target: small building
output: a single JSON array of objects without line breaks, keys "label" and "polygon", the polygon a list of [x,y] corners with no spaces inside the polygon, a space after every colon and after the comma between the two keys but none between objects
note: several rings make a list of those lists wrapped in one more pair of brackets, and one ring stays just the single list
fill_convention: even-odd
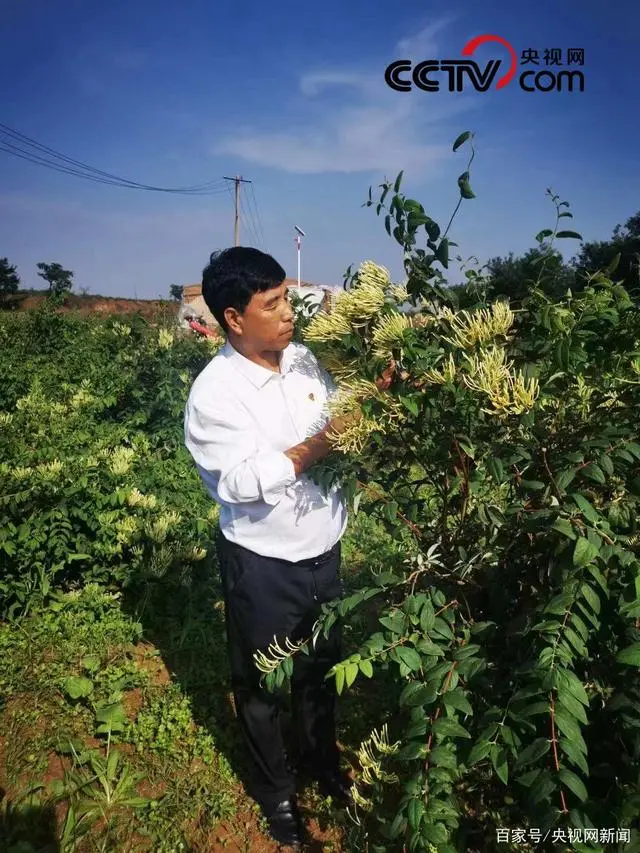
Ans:
[{"label": "small building", "polygon": [[[218,328],[217,322],[209,310],[202,295],[202,284],[193,284],[183,286],[182,305],[180,311],[180,320],[182,324],[187,325],[190,318],[205,323],[208,327]],[[297,279],[287,278],[285,282],[288,288],[294,292],[299,292],[302,297],[311,296],[313,302],[329,312],[336,288],[314,285],[308,282],[302,282],[298,289]]]}]

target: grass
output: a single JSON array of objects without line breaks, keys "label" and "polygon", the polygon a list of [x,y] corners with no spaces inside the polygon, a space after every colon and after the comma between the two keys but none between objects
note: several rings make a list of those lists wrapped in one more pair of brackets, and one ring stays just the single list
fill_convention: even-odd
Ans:
[{"label": "grass", "polygon": [[[0,848],[10,853],[56,853],[105,851],[171,853],[222,850],[272,851],[278,848],[266,836],[258,809],[243,791],[243,755],[229,690],[222,602],[214,555],[198,565],[198,574],[169,576],[115,593],[95,584],[58,595],[23,621],[0,625],[0,746]],[[373,520],[362,513],[350,523],[344,542],[343,570],[347,586],[357,586],[371,569],[379,569],[400,558],[400,549]],[[339,701],[339,735],[347,762],[378,720],[385,693],[362,682]],[[335,810],[310,787],[302,792],[301,801],[317,851],[350,850],[348,816]],[[351,624],[345,638],[345,655],[366,631],[365,617]]]}]

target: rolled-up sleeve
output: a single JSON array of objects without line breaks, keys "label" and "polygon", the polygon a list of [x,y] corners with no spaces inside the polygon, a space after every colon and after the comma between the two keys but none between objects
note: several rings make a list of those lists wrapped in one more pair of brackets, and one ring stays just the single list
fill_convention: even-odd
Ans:
[{"label": "rolled-up sleeve", "polygon": [[293,484],[296,478],[293,462],[282,452],[260,446],[258,433],[248,414],[238,406],[231,403],[217,402],[213,409],[189,400],[186,405],[184,423],[185,445],[198,467],[214,477],[219,498],[226,503],[243,503],[261,500],[273,507],[279,503],[287,487]]}]

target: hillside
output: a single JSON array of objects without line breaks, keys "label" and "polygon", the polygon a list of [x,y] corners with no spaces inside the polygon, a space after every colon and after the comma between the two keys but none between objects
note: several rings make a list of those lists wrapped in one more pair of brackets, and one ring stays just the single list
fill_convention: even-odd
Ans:
[{"label": "hillside", "polygon": [[[87,295],[70,294],[67,298],[65,303],[59,310],[63,312],[78,312],[82,314],[129,314],[136,313],[148,318],[156,316],[160,313],[176,316],[180,307],[180,303],[168,300],[152,300],[130,299],[87,294]],[[22,311],[34,310],[46,299],[47,291],[20,291],[8,299],[10,309]]]}]

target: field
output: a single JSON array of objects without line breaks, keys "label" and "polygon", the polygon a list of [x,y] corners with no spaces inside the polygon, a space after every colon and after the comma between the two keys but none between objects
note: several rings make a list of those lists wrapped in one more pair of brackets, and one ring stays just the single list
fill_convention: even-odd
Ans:
[{"label": "field", "polygon": [[[2,512],[8,524],[0,535],[4,616],[9,618],[0,625],[0,781],[3,846],[9,853],[36,851],[266,851],[276,849],[262,832],[259,815],[242,790],[242,759],[228,686],[221,596],[211,538],[217,516],[182,446],[182,410],[190,379],[212,354],[209,343],[151,326],[138,316],[98,318],[48,313],[44,310],[0,317],[0,333],[8,360],[3,363]],[[348,584],[395,558],[399,549],[378,525],[359,514],[346,536],[344,570]],[[348,820],[309,788],[301,801],[313,818],[311,829],[320,850],[347,850]],[[371,720],[353,708],[356,692],[342,701],[339,726],[348,762]]]},{"label": "field", "polygon": [[[344,547],[345,598],[323,606],[319,632],[341,619],[345,636],[344,659],[330,672],[339,694],[339,730],[345,766],[351,768],[356,807],[344,814],[306,787],[301,798],[314,840],[312,849],[370,853],[478,853],[493,850],[532,850],[551,839],[554,849],[592,853],[639,851],[640,777],[640,441],[640,324],[636,301],[608,269],[579,282],[576,292],[533,282],[515,310],[479,275],[455,292],[442,287],[430,264],[448,264],[448,240],[419,204],[399,193],[400,175],[389,208],[397,222],[393,235],[407,250],[407,286],[396,286],[376,263],[364,262],[329,315],[297,315],[296,331],[341,382],[333,410],[350,418],[333,454],[312,472],[322,486],[339,477],[353,511]],[[0,314],[0,690],[0,778],[3,840],[10,853],[272,850],[257,813],[243,792],[243,764],[228,687],[221,601],[213,539],[217,516],[183,445],[182,410],[192,381],[220,343],[176,330],[167,317],[81,315],[45,301],[36,310]],[[295,656],[304,646],[262,658],[266,688],[286,691]],[[413,248],[417,227],[427,229],[431,259]],[[410,291],[426,306],[414,316],[399,311]],[[390,388],[381,391],[372,380],[392,368]],[[557,236],[565,210],[555,196]]]}]

